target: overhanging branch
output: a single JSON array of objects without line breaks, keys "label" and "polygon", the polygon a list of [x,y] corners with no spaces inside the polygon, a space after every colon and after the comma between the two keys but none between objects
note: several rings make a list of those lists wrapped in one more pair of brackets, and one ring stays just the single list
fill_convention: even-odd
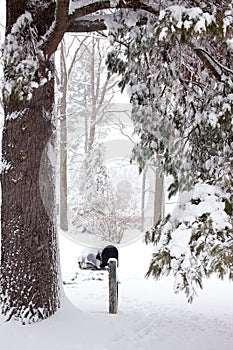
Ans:
[{"label": "overhanging branch", "polygon": [[42,45],[42,49],[46,58],[49,58],[56,50],[64,35],[66,31],[69,17],[69,1],[71,0],[57,0],[57,3],[55,16],[55,20],[52,25],[48,34],[47,33],[47,37],[44,38],[44,41]]},{"label": "overhanging branch", "polygon": [[66,32],[74,32],[78,33],[85,32],[89,32],[102,31],[107,29],[107,28],[103,19],[86,19],[80,20],[82,19],[75,21],[74,21],[70,23],[67,27]]},{"label": "overhanging branch", "polygon": [[101,1],[97,1],[85,6],[76,9],[73,13],[69,15],[69,20],[66,32],[89,32],[106,30],[107,28],[105,21],[106,16],[110,16],[108,14],[104,15],[105,16],[96,14],[99,11],[103,10],[120,9],[143,10],[147,12],[157,16],[159,15],[159,11],[152,7],[142,1],[136,0],[120,0],[116,6],[112,6],[111,1],[107,0],[103,0]]},{"label": "overhanging branch", "polygon": [[[118,5],[113,6],[112,4],[113,2],[109,0],[100,0],[91,3],[85,6],[79,7],[77,7],[73,13],[69,15],[69,22],[77,21],[77,19],[94,13],[98,11],[104,10],[117,9],[126,9],[143,10],[155,15],[159,15],[159,11],[147,4],[140,0],[119,0],[117,4]],[[78,3],[80,1],[77,1],[77,5]]]},{"label": "overhanging branch", "polygon": [[[101,0],[93,2],[85,6],[81,6],[76,8],[70,15],[69,12],[69,6],[70,0],[57,0],[57,4],[56,8],[55,19],[49,31],[42,44],[42,49],[44,53],[46,58],[49,58],[56,50],[66,31],[67,32],[86,32],[101,31],[106,29],[106,26],[104,22],[104,18],[98,15],[97,12],[103,10],[118,9],[122,9],[143,10],[147,12],[157,16],[159,13],[159,11],[147,4],[142,1],[138,0],[120,0],[114,7],[111,0]],[[81,2],[78,0],[77,4]]]}]

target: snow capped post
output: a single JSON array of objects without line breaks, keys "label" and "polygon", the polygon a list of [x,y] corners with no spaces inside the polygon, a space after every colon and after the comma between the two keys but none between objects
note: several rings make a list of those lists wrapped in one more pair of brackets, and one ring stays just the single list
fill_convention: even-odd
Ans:
[{"label": "snow capped post", "polygon": [[115,246],[111,245],[107,245],[103,250],[101,254],[101,263],[99,267],[104,268],[108,266],[109,276],[109,313],[111,314],[115,314],[117,313],[118,303],[118,285],[116,269],[118,265],[118,250]]},{"label": "snow capped post", "polygon": [[115,314],[117,313],[118,303],[118,284],[116,270],[117,264],[117,260],[114,258],[110,258],[108,262],[109,272],[109,313],[111,314]]}]

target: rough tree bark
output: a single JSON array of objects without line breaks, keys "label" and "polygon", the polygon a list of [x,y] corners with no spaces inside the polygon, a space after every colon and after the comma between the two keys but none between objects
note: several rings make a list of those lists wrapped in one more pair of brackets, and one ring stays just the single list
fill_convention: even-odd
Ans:
[{"label": "rough tree bark", "polygon": [[[54,67],[52,59],[40,60],[34,78],[44,82],[33,90],[31,100],[26,94],[20,96],[19,91],[12,89],[10,93],[4,93],[4,107],[5,117],[2,144],[2,158],[7,165],[2,174],[2,199],[1,276],[1,304],[2,312],[8,318],[20,319],[23,323],[45,318],[53,314],[59,306],[58,260],[56,232],[54,170],[53,163],[54,123],[53,113],[54,101]],[[38,40],[48,29],[54,18],[54,3],[44,1],[44,6],[30,6],[30,1],[20,0],[7,0],[7,11],[6,36],[12,32],[12,27],[27,10],[33,15],[33,23]],[[10,67],[9,61],[5,60],[5,82],[12,84],[16,67]],[[27,60],[27,38],[24,37],[21,43]],[[30,30],[20,33],[21,37],[28,35]],[[21,62],[25,58],[21,56]]]}]

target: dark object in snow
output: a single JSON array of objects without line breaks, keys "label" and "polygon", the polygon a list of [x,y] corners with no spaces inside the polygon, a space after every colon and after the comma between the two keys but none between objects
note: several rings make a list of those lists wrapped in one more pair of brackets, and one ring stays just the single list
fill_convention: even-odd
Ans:
[{"label": "dark object in snow", "polygon": [[88,248],[83,251],[80,258],[78,260],[79,268],[82,269],[94,270],[105,269],[108,265],[108,260],[112,258],[113,258],[117,260],[117,267],[118,265],[118,251],[116,247],[112,245],[109,245],[104,248],[102,253],[100,249],[90,248],[89,250]]},{"label": "dark object in snow", "polygon": [[108,264],[108,260],[112,258],[115,258],[117,261],[117,267],[118,265],[118,251],[116,247],[112,245],[107,245],[103,250],[101,254],[101,259],[98,258],[100,258],[99,253],[97,254],[96,258],[100,260],[101,260],[100,267],[101,268],[105,268]]}]

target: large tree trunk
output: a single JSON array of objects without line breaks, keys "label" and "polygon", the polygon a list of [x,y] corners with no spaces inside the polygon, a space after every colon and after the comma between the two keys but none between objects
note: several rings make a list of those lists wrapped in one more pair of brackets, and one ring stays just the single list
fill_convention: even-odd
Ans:
[{"label": "large tree trunk", "polygon": [[[2,217],[1,258],[1,306],[3,314],[10,318],[20,319],[23,323],[45,318],[53,314],[59,306],[58,260],[55,203],[55,180],[53,147],[55,134],[53,113],[54,101],[54,81],[53,77],[54,67],[52,60],[44,60],[39,62],[39,67],[35,73],[34,80],[39,71],[41,81],[45,78],[44,83],[32,90],[32,96],[30,100],[27,96],[20,97],[17,89],[5,94],[4,99],[5,118],[2,145],[2,155],[6,166],[2,176],[2,206],[1,213]],[[29,1],[17,0],[19,1],[7,0],[7,28],[6,35],[11,32],[11,27],[26,10],[31,11],[39,40],[49,27],[54,14],[54,9],[44,6],[33,5],[37,8],[31,9]],[[11,84],[14,79],[14,70],[5,59],[5,81]],[[23,31],[19,33],[23,37],[27,32]],[[22,45],[26,45],[25,37],[22,41]]]}]

